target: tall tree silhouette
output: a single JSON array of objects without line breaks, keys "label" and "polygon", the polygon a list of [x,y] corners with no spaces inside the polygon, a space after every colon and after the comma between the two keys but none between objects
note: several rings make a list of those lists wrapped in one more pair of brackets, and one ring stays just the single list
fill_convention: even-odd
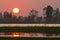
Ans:
[{"label": "tall tree silhouette", "polygon": [[47,11],[46,12],[45,15],[46,13],[46,21],[49,22],[53,19],[52,18],[53,8],[49,5],[46,7],[42,9]]},{"label": "tall tree silhouette", "polygon": [[32,9],[29,14],[30,23],[31,22],[35,22],[35,18],[38,14],[38,11],[37,11],[33,9]]},{"label": "tall tree silhouette", "polygon": [[59,9],[57,7],[56,12],[56,21],[59,21]]},{"label": "tall tree silhouette", "polygon": [[60,21],[59,18],[60,14],[59,16],[60,13],[58,8],[57,8],[54,15],[54,20],[55,22],[59,22]]},{"label": "tall tree silhouette", "polygon": [[2,13],[3,12],[0,12],[0,23],[4,22],[3,21],[2,18],[3,20]]}]

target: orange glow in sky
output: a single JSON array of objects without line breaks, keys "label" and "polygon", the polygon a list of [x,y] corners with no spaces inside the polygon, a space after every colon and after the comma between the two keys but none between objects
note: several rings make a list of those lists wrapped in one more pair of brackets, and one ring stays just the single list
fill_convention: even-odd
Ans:
[{"label": "orange glow in sky", "polygon": [[49,5],[53,6],[54,10],[55,8],[59,8],[60,10],[60,6],[59,3],[60,5],[60,0],[0,0],[0,11],[5,12],[3,11],[7,11],[12,12],[13,8],[17,7],[18,9],[19,7],[20,11],[18,15],[16,16],[28,16],[31,9],[34,9],[38,11],[38,13],[39,11],[38,16],[42,16],[43,14],[43,8],[47,6],[48,5]]}]

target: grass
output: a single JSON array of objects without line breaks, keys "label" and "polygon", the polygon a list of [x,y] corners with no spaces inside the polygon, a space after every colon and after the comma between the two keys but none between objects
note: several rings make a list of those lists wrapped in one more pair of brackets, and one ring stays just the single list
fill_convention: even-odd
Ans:
[{"label": "grass", "polygon": [[60,33],[60,27],[0,27],[0,32],[25,32],[29,33],[27,32],[32,33],[51,33],[49,34],[53,33],[57,33],[56,34]]},{"label": "grass", "polygon": [[60,38],[0,38],[0,40],[60,40]]}]

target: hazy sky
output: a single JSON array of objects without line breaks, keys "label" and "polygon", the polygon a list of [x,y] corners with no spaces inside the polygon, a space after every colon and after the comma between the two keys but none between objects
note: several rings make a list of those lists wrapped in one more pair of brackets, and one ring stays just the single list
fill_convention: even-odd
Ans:
[{"label": "hazy sky", "polygon": [[29,12],[31,9],[35,9],[35,10],[39,11],[39,15],[42,15],[43,11],[42,9],[48,5],[51,5],[55,8],[53,9],[60,8],[60,0],[0,0],[0,11],[3,11],[1,12],[7,11],[12,12],[13,8],[17,8],[16,7],[20,9],[20,14],[17,15],[20,15],[27,16]]}]

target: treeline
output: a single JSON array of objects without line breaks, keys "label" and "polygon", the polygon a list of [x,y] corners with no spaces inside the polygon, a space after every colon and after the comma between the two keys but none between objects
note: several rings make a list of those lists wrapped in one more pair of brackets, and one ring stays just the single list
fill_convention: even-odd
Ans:
[{"label": "treeline", "polygon": [[[60,13],[59,8],[53,9],[53,7],[49,5],[48,6],[43,8],[43,13],[44,11],[43,16],[39,16],[38,18],[38,14],[39,12],[38,11],[33,9],[29,12],[29,16],[28,17],[18,16],[19,17],[12,15],[13,14],[7,11],[3,12],[5,13],[0,12],[0,23],[24,23],[22,24],[29,23],[33,23],[31,24],[35,23],[39,23],[37,24],[42,23],[55,23],[53,24],[58,23],[60,23]],[[40,12],[40,14],[41,14],[41,13]],[[3,14],[3,15],[2,16],[2,14]]]}]

